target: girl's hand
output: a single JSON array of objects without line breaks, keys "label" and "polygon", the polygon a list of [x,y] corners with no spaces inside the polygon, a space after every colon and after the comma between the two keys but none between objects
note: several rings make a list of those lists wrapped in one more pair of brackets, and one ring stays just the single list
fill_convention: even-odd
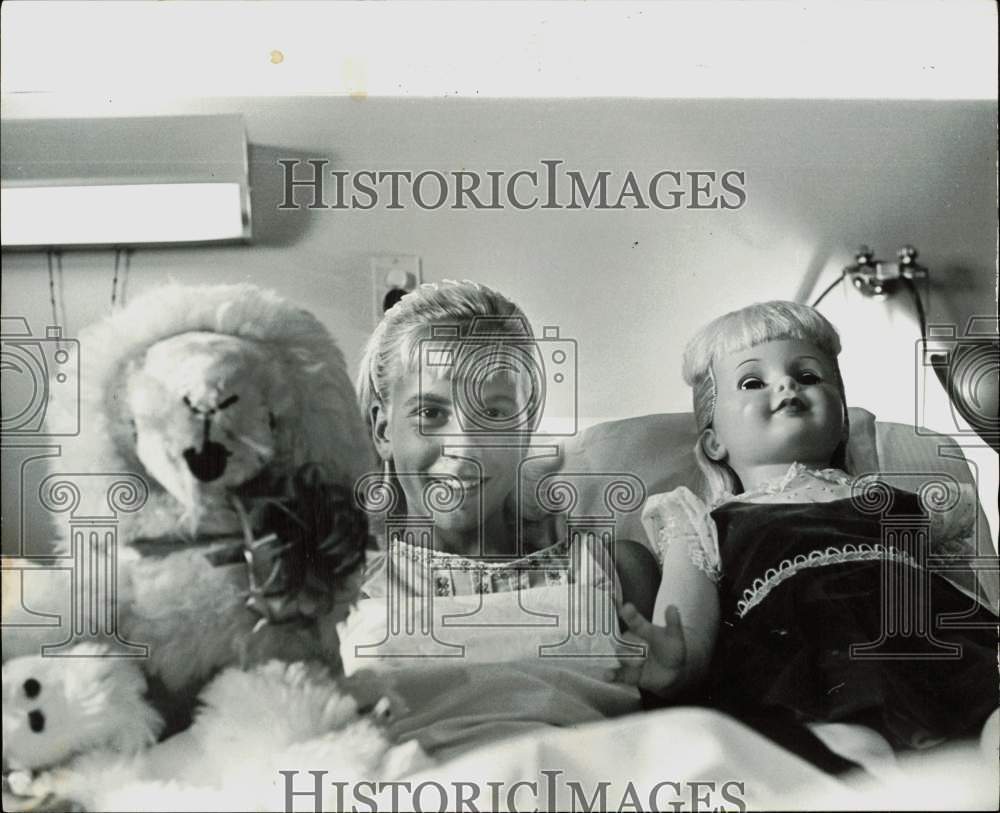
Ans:
[{"label": "girl's hand", "polygon": [[664,697],[678,686],[685,670],[687,651],[679,611],[675,606],[669,606],[665,609],[663,626],[653,624],[639,613],[632,604],[626,603],[621,608],[619,614],[628,627],[625,637],[628,643],[646,645],[646,658],[623,658],[623,666],[618,670],[617,680],[631,684]]}]

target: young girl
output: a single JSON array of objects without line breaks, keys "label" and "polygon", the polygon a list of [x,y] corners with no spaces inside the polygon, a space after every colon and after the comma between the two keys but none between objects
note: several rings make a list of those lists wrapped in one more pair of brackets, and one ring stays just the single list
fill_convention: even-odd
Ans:
[{"label": "young girl", "polygon": [[[447,282],[419,287],[388,310],[368,342],[358,376],[359,399],[375,447],[384,464],[383,493],[388,534],[367,564],[360,605],[341,637],[346,667],[388,670],[405,666],[400,691],[413,713],[398,723],[396,736],[415,739],[435,756],[542,723],[564,725],[638,710],[638,692],[613,680],[618,631],[615,608],[623,599],[651,610],[656,588],[656,562],[643,544],[618,540],[612,563],[606,547],[565,538],[554,516],[517,517],[515,498],[529,445],[540,411],[532,365],[538,363],[530,327],[520,308],[499,293],[470,282]],[[606,607],[615,625],[611,635],[579,636],[560,650],[558,636],[577,624],[563,620],[562,633],[539,621],[541,608],[579,588],[581,599],[567,608]],[[580,655],[607,653],[598,670],[585,673]],[[432,622],[439,627],[422,636]]]},{"label": "young girl", "polygon": [[[844,470],[848,424],[844,388],[837,362],[840,346],[835,328],[815,310],[793,302],[768,302],[730,313],[710,323],[687,345],[683,376],[693,389],[695,417],[701,433],[695,453],[707,481],[707,504],[685,487],[649,498],[642,518],[653,545],[662,552],[663,576],[653,615],[663,623],[654,626],[631,606],[621,613],[633,632],[650,645],[650,655],[641,669],[639,686],[664,698],[677,698],[701,685],[705,702],[735,715],[832,772],[852,766],[818,744],[802,723],[861,723],[877,731],[897,750],[978,733],[998,705],[997,615],[966,596],[938,574],[921,571],[926,535],[883,540],[884,518],[926,516],[917,496],[883,486],[876,493],[887,500],[885,517],[857,495],[859,486]],[[928,635],[891,635],[891,622],[901,608],[905,622],[926,613],[963,615],[954,625],[934,624]],[[890,585],[917,586],[912,593],[892,595]]]}]

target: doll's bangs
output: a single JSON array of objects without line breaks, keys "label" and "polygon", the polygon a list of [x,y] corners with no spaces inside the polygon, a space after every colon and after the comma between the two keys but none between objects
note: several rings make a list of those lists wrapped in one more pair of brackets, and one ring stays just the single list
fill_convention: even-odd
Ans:
[{"label": "doll's bangs", "polygon": [[790,302],[767,302],[753,305],[724,315],[711,322],[690,341],[684,356],[684,379],[690,386],[707,377],[713,364],[723,357],[768,342],[787,340],[809,341],[835,362],[841,350],[839,335],[831,323],[817,311],[807,306]]}]

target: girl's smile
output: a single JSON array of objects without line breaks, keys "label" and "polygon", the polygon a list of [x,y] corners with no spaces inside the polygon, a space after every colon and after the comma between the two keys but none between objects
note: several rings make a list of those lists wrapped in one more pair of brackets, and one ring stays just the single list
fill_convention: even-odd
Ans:
[{"label": "girl's smile", "polygon": [[[438,540],[446,551],[479,553],[477,548],[493,536],[510,536],[499,529],[505,528],[504,506],[516,486],[518,466],[527,443],[511,443],[509,437],[499,438],[478,428],[489,423],[494,413],[506,411],[519,402],[516,383],[500,375],[481,384],[474,400],[462,397],[462,382],[423,369],[403,375],[394,382],[388,408],[378,407],[375,422],[376,442],[384,459],[390,460],[406,501],[407,511],[415,515],[432,515]],[[468,414],[471,402],[490,414]]]}]

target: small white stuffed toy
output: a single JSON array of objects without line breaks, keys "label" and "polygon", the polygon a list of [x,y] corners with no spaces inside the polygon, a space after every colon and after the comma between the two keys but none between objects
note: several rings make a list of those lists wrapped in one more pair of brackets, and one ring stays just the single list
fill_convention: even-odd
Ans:
[{"label": "small white stuffed toy", "polygon": [[[82,629],[98,628],[114,610],[118,640],[149,648],[146,658],[111,657],[116,643],[83,644],[59,657],[40,657],[41,647],[66,641],[73,610],[65,584],[54,579],[32,581],[22,597],[4,570],[4,619],[17,599],[35,611],[60,615],[63,627],[3,627],[3,756],[6,767],[57,769],[36,779],[33,789],[83,801],[86,807],[147,809],[150,801],[107,797],[108,771],[117,772],[122,788],[169,780],[174,791],[164,809],[259,809],[253,794],[281,778],[271,769],[294,748],[319,760],[312,767],[334,768],[341,758],[348,773],[363,765],[369,778],[389,746],[371,716],[379,698],[391,690],[361,675],[349,686],[342,680],[337,629],[357,597],[368,538],[366,519],[352,501],[355,481],[375,466],[342,355],[326,330],[311,314],[264,290],[243,286],[168,287],[153,292],[80,334],[80,437],[68,439],[52,464],[54,472],[139,476],[149,494],[141,510],[118,516],[117,589],[102,607],[83,606]],[[186,792],[209,787],[222,795],[186,801]],[[68,535],[56,539],[55,550],[67,556],[74,550]],[[49,416],[78,405],[53,402]],[[158,736],[178,733],[151,750]],[[198,692],[201,705],[190,725]]]},{"label": "small white stuffed toy", "polygon": [[81,745],[106,747],[124,754],[135,753],[154,744],[163,726],[161,716],[145,701],[146,679],[136,662],[106,658],[107,648],[81,643],[72,659],[24,656],[5,663],[2,673],[2,715],[3,757],[8,769],[21,770],[60,764],[76,753]]},{"label": "small white stuffed toy", "polygon": [[326,770],[340,781],[387,780],[428,763],[415,744],[394,748],[383,734],[383,726],[402,709],[383,697],[366,709],[359,697],[375,693],[377,684],[368,680],[353,691],[318,663],[272,661],[248,670],[226,669],[203,690],[194,723],[185,731],[155,745],[163,721],[144,700],[145,680],[137,664],[107,657],[108,650],[82,645],[75,659],[26,656],[9,661],[3,668],[3,714],[4,758],[10,771],[6,799],[31,798],[36,806],[49,810],[80,806],[86,810],[285,810],[287,781],[281,771]]}]

